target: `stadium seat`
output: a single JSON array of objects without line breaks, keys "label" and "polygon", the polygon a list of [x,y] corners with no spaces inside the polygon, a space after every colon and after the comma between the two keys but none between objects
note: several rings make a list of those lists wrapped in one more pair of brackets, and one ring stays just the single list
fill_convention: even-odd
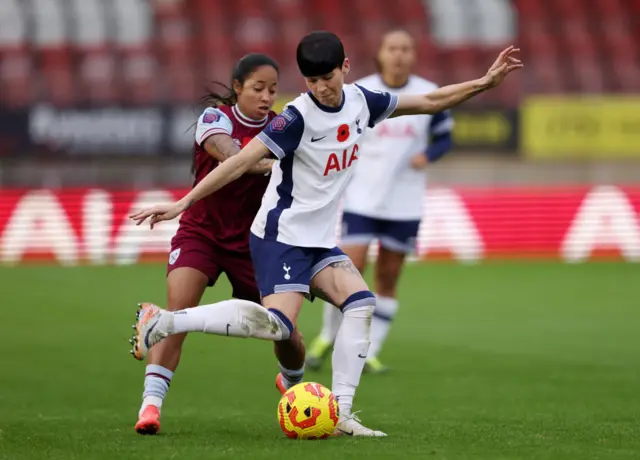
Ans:
[{"label": "stadium seat", "polygon": [[31,55],[25,48],[20,47],[16,47],[12,49],[6,48],[0,50],[0,85],[3,89],[0,92],[0,105],[13,108],[24,108],[34,101],[33,80],[34,82],[34,66]]},{"label": "stadium seat", "polygon": [[433,43],[431,32],[430,17],[427,9],[423,6],[421,2],[413,0],[398,0],[392,4],[383,3],[400,11],[403,19],[399,26],[408,31],[415,38],[420,56],[428,56],[432,55]]},{"label": "stadium seat", "polygon": [[401,26],[416,38],[419,58],[415,71],[442,84],[480,75],[499,48],[514,42],[522,47],[529,69],[502,89],[471,102],[514,104],[523,92],[617,92],[638,89],[640,70],[640,0],[515,0],[511,2],[500,0],[473,1],[465,0],[362,0],[273,0],[270,4],[257,0],[110,0],[3,0],[0,4],[0,83],[3,89],[0,99],[3,104],[22,105],[35,98],[67,106],[88,102],[99,105],[118,103],[146,105],[167,101],[182,104],[197,98],[208,81],[217,80],[227,83],[234,62],[247,52],[264,52],[274,57],[281,66],[281,91],[294,92],[304,89],[295,64],[295,44],[309,30],[328,29],[341,36],[354,65],[350,80],[374,72],[373,59],[383,32]]},{"label": "stadium seat", "polygon": [[586,18],[588,10],[587,6],[584,0],[554,0],[553,2],[549,2],[549,6],[561,20],[569,20],[569,19],[582,21]]},{"label": "stadium seat", "polygon": [[[111,104],[120,100],[118,92],[120,81],[116,66],[116,60],[109,40],[102,1],[96,0],[73,0],[67,4],[67,11],[74,19],[72,32],[70,38],[78,66],[78,74],[85,99],[94,104],[103,105]],[[131,12],[127,11],[127,19]]]},{"label": "stadium seat", "polygon": [[591,32],[583,22],[567,22],[564,28],[563,39],[564,45],[569,52],[571,59],[580,58],[583,56],[590,57],[597,51],[598,42]]},{"label": "stadium seat", "polygon": [[391,6],[391,8],[398,9],[406,22],[418,21],[424,23],[425,27],[425,32],[429,30],[427,11],[421,1],[411,0],[397,0],[392,3],[381,1],[382,4]]},{"label": "stadium seat", "polygon": [[600,20],[606,20],[612,18],[618,18],[624,16],[625,14],[624,6],[620,0],[592,0],[593,3],[592,8],[592,15],[596,18]]},{"label": "stadium seat", "polygon": [[184,2],[177,2],[159,2],[155,4],[156,37],[158,43],[161,47],[163,54],[160,58],[164,66],[167,83],[168,92],[167,96],[168,102],[183,103],[189,103],[195,100],[198,94],[196,84],[196,77],[194,71],[194,64],[196,57],[195,46],[196,42],[193,36],[193,30],[189,13]]},{"label": "stadium seat", "polygon": [[459,81],[477,78],[479,68],[481,68],[479,60],[478,51],[475,47],[467,46],[469,47],[458,47],[448,50],[441,50],[439,62],[447,62],[450,64],[449,69],[455,81]]},{"label": "stadium seat", "polygon": [[[349,2],[344,2],[340,0],[310,0],[309,4],[312,8],[314,19],[314,29],[319,29],[332,31],[342,37],[353,33],[352,30],[353,25],[351,19],[355,19],[350,16],[342,13],[343,9],[350,6]],[[355,27],[360,26],[356,22]]]},{"label": "stadium seat", "polygon": [[70,45],[65,26],[65,15],[64,4],[58,0],[34,0],[28,9],[34,28],[34,33],[32,38],[40,65],[40,73],[42,77],[42,98],[60,106],[74,105],[79,92],[75,80],[75,73],[72,67],[72,59]]},{"label": "stadium seat", "polygon": [[19,5],[17,0],[7,0],[0,3],[0,88],[0,104],[15,108],[27,106],[32,100],[33,96],[32,86],[33,64],[31,55],[28,51],[26,19]]},{"label": "stadium seat", "polygon": [[149,105],[156,102],[161,88],[164,84],[160,76],[165,74],[159,71],[161,64],[153,51],[154,47],[153,37],[154,13],[147,2],[132,2],[128,0],[114,0],[112,3],[115,19],[119,33],[114,37],[114,48],[120,62],[121,100],[134,105]]},{"label": "stadium seat", "polygon": [[464,0],[431,0],[429,3],[433,14],[432,29],[433,35],[438,44],[445,48],[449,48],[459,46],[468,46],[472,40],[469,39],[469,28],[466,20],[467,16],[465,12],[467,5]]},{"label": "stadium seat", "polygon": [[578,92],[585,93],[596,93],[596,94],[604,92],[606,88],[605,84],[604,75],[600,67],[600,65],[595,55],[593,56],[583,56],[579,59],[574,60],[573,64],[574,76],[574,86],[572,89]]},{"label": "stadium seat", "polygon": [[566,82],[565,78],[567,74],[566,68],[561,65],[561,61],[554,56],[550,55],[536,57],[528,61],[527,64],[531,71],[525,72],[521,76],[524,91],[531,93],[537,93],[555,94],[563,92],[566,88]]},{"label": "stadium seat", "polygon": [[271,19],[267,9],[267,4],[259,0],[235,0],[229,3],[228,8],[231,27],[234,49],[233,53],[237,59],[246,54],[253,52],[264,53],[273,55],[276,48],[274,21]]},{"label": "stadium seat", "polygon": [[523,35],[519,41],[519,45],[524,53],[527,57],[536,56],[545,56],[549,54],[556,54],[558,47],[556,37],[549,32],[549,26],[547,22],[543,21],[530,22],[523,30]]},{"label": "stadium seat", "polygon": [[465,8],[468,24],[475,29],[474,42],[479,43],[484,47],[497,46],[501,46],[513,43],[513,40],[517,34],[516,15],[515,11],[509,6],[509,2],[505,2],[501,0],[485,0],[482,2],[473,2],[474,9]]},{"label": "stadium seat", "polygon": [[611,67],[607,73],[614,77],[617,84],[617,89],[623,91],[632,91],[637,89],[640,81],[640,62],[639,64],[640,53],[638,46],[634,39],[628,35],[621,35],[619,36],[612,36],[608,38],[608,43],[610,43],[608,56]]},{"label": "stadium seat", "polygon": [[277,40],[274,52],[274,56],[282,66],[286,62],[291,60],[291,56],[294,56],[296,46],[300,39],[310,30],[312,30],[311,19],[305,11],[303,0],[274,0],[275,9],[279,12],[277,22],[275,26]]},{"label": "stadium seat", "polygon": [[384,20],[381,6],[379,2],[373,2],[370,0],[352,0],[351,5],[356,16],[362,24],[366,24],[365,30],[371,22],[380,22]]},{"label": "stadium seat", "polygon": [[228,84],[234,62],[232,46],[232,41],[228,32],[229,22],[226,9],[228,3],[223,0],[196,0],[193,5],[191,20],[194,28],[197,33],[197,41],[193,43],[199,58],[193,64],[199,63],[198,70],[199,79],[196,84],[199,89],[209,86],[211,81],[218,81]]},{"label": "stadium seat", "polygon": [[539,0],[515,0],[515,5],[519,14],[521,22],[520,23],[521,25],[525,24],[530,21],[538,21],[542,20],[546,18],[547,12],[544,3]]}]

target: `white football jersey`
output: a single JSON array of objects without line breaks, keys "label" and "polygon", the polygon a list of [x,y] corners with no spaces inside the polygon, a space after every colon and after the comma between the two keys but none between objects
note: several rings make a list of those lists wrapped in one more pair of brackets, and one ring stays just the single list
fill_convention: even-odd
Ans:
[{"label": "white football jersey", "polygon": [[273,239],[292,246],[330,248],[336,247],[336,231],[339,203],[342,193],[360,159],[360,144],[366,130],[391,115],[397,105],[397,97],[384,92],[372,92],[353,84],[344,85],[342,105],[338,107],[328,107],[321,104],[309,93],[303,94],[287,105],[281,114],[274,119],[257,138],[264,143],[279,160],[273,167],[271,178],[260,209],[251,228],[252,233],[263,239]]},{"label": "white football jersey", "polygon": [[[413,169],[410,163],[411,157],[418,153],[426,152],[431,134],[436,135],[451,131],[454,124],[449,112],[446,111],[436,115],[417,115],[401,116],[386,120],[367,132],[361,142],[361,157],[352,179],[344,194],[343,209],[349,212],[375,218],[394,220],[420,220],[422,216],[422,200],[426,186],[426,172]],[[385,91],[395,95],[404,94],[424,94],[439,88],[436,84],[417,76],[410,76],[408,83],[401,88],[388,88],[378,73],[359,80],[358,84],[372,90]]]}]

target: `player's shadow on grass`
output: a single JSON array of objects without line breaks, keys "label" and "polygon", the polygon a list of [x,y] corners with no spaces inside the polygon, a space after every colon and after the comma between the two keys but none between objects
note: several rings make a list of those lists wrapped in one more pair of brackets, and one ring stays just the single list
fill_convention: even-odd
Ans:
[{"label": "player's shadow on grass", "polygon": [[[209,420],[201,418],[196,425],[192,420],[187,426],[179,426],[170,427],[154,436],[165,439],[170,438],[174,438],[178,439],[182,442],[192,439],[201,442],[204,433],[207,433],[207,437],[212,439],[212,444],[228,441],[230,446],[235,445],[243,445],[247,443],[247,437],[250,433],[251,440],[251,444],[280,442],[291,443],[301,442],[304,440],[289,439],[281,431],[278,425],[273,423],[263,424],[252,424],[248,425],[239,422],[233,423],[219,419]],[[323,441],[334,442],[351,438],[347,436],[332,436],[323,440],[305,440],[305,442],[318,442]]]}]

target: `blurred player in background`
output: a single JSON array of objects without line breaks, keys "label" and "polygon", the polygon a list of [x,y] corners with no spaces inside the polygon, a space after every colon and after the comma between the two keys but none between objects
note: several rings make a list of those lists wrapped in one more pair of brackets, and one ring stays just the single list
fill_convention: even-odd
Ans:
[{"label": "blurred player in background", "polygon": [[[172,219],[191,208],[200,200],[235,180],[271,153],[278,158],[261,206],[251,228],[251,254],[263,304],[236,299],[170,312],[151,304],[140,305],[134,340],[134,352],[144,357],[148,349],[170,336],[186,332],[201,332],[218,335],[278,341],[289,339],[295,330],[305,295],[314,295],[339,307],[344,314],[335,342],[332,365],[332,389],[341,410],[335,433],[353,436],[386,436],[383,432],[365,427],[351,409],[370,344],[370,329],[376,298],[349,257],[336,246],[336,229],[340,199],[359,159],[359,144],[365,131],[392,116],[439,113],[498,85],[509,73],[522,67],[513,46],[505,49],[484,76],[476,80],[443,87],[429,93],[392,95],[388,92],[375,92],[358,85],[343,83],[350,69],[341,40],[334,34],[322,31],[309,34],[302,39],[297,48],[297,63],[309,90],[288,104],[278,116],[237,154],[212,171],[182,199],[133,213],[130,217],[140,224],[150,217],[152,227],[160,221]],[[281,393],[291,386],[289,379],[280,372],[276,380]]]},{"label": "blurred player in background", "polygon": [[[259,208],[269,181],[273,160],[265,159],[254,165],[239,179],[225,186],[219,194],[211,195],[195,204],[183,214],[176,235],[172,238],[167,273],[168,310],[179,310],[198,305],[207,287],[214,285],[221,273],[226,273],[233,289],[233,297],[260,303],[260,294],[256,285],[249,247],[250,226]],[[244,57],[236,65],[232,75],[232,85],[227,95],[211,93],[203,101],[210,105],[197,120],[193,156],[194,187],[219,165],[237,153],[277,115],[271,109],[277,95],[278,83],[278,66],[270,57],[260,54],[252,54]],[[155,434],[160,428],[160,409],[180,359],[185,334],[171,336],[149,352],[144,385],[143,402],[135,429],[142,434]],[[286,374],[288,368],[299,369],[303,367],[304,350],[297,334],[289,340],[276,343],[276,353]],[[301,372],[288,372],[289,378],[295,381],[302,378]]]},{"label": "blurred player in background", "polygon": [[[368,132],[362,142],[359,163],[345,192],[343,206],[341,247],[361,272],[366,269],[368,248],[375,238],[379,243],[379,253],[375,265],[374,286],[377,299],[371,327],[371,344],[364,369],[377,374],[386,370],[377,357],[398,309],[396,290],[398,281],[406,255],[413,252],[422,214],[422,201],[426,186],[425,168],[451,150],[453,121],[449,112],[445,111],[432,115],[414,115],[387,119]],[[416,57],[414,40],[406,31],[394,30],[384,35],[376,60],[379,72],[355,82],[369,89],[388,92],[395,95],[425,93],[438,89],[436,84],[411,74]],[[319,369],[332,346],[338,332],[342,316],[340,310],[328,303],[324,305],[323,325],[320,335],[311,343],[307,359],[307,368]]]}]

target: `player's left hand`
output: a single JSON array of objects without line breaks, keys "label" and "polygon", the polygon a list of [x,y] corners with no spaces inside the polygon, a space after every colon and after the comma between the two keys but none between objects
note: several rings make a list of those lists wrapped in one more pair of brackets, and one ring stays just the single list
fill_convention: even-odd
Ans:
[{"label": "player's left hand", "polygon": [[129,218],[136,221],[136,225],[141,225],[148,218],[150,218],[150,228],[153,229],[156,223],[173,219],[179,215],[184,211],[184,206],[181,205],[179,201],[175,203],[168,203],[155,206],[129,215]]},{"label": "player's left hand", "polygon": [[416,170],[422,170],[426,168],[429,162],[427,157],[423,152],[419,152],[419,153],[414,154],[411,159],[410,162],[411,167]]},{"label": "player's left hand", "polygon": [[523,67],[522,61],[513,56],[521,50],[512,46],[510,46],[502,51],[494,63],[489,69],[485,77],[488,86],[493,87],[498,86],[506,77],[510,73]]}]

